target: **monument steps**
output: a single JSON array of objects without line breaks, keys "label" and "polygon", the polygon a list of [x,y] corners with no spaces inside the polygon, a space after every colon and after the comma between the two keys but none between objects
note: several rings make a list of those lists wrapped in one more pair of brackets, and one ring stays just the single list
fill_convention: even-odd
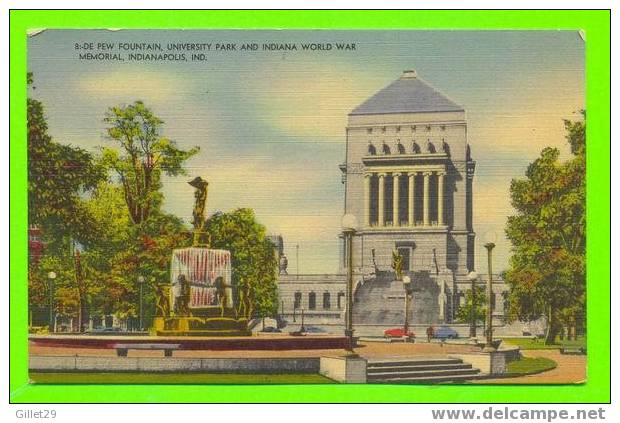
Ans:
[{"label": "monument steps", "polygon": [[425,365],[444,364],[458,364],[462,363],[462,360],[455,358],[422,358],[418,359],[391,359],[378,361],[372,360],[368,362],[368,367],[373,369],[377,368],[390,367],[415,366]]},{"label": "monument steps", "polygon": [[440,364],[436,365],[432,364],[425,364],[427,365],[405,366],[390,366],[375,368],[368,372],[369,378],[371,374],[372,375],[385,375],[392,374],[393,371],[397,371],[401,373],[414,372],[429,370],[457,370],[470,369],[473,367],[469,364]]},{"label": "monument steps", "polygon": [[[354,294],[353,321],[359,324],[376,324],[390,327],[402,325],[405,319],[404,310],[405,291],[402,281],[396,280],[393,272],[380,272],[374,278],[368,279],[362,284],[357,287]],[[420,324],[439,323],[439,308],[438,301],[439,289],[434,277],[427,272],[410,272],[412,278],[415,282],[417,289],[413,294],[410,318],[410,324]]]},{"label": "monument steps", "polygon": [[431,358],[425,358],[423,359],[389,360],[379,361],[369,361],[367,368],[367,379],[369,383],[432,383],[459,382],[477,378],[480,371],[459,359]]}]

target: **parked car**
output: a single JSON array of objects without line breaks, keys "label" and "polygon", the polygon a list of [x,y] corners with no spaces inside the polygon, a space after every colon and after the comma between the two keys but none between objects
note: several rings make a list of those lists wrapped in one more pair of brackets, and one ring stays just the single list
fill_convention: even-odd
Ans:
[{"label": "parked car", "polygon": [[433,336],[434,338],[443,340],[448,339],[454,339],[458,338],[458,332],[455,330],[448,326],[440,326],[434,330],[434,334]]},{"label": "parked car", "polygon": [[397,339],[410,340],[415,338],[415,334],[411,331],[405,332],[404,328],[392,328],[384,330],[384,337],[390,340]]},{"label": "parked car", "polygon": [[96,335],[114,335],[123,332],[123,330],[119,327],[101,327],[99,328],[95,328],[91,330],[86,332],[87,334]]},{"label": "parked car", "polygon": [[328,331],[322,328],[315,326],[305,326],[305,332],[311,334],[326,334],[329,332]]},{"label": "parked car", "polygon": [[280,329],[272,326],[267,326],[260,331],[260,332],[267,333],[280,333],[281,331]]}]

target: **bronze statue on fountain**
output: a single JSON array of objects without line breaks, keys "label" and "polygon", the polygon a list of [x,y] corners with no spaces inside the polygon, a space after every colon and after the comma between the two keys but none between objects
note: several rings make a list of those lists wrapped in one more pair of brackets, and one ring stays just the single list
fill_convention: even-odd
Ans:
[{"label": "bronze statue on fountain", "polygon": [[188,183],[195,188],[195,201],[193,213],[192,247],[173,250],[170,272],[171,281],[169,287],[158,286],[157,316],[154,321],[153,331],[158,335],[195,336],[237,336],[250,334],[247,328],[247,319],[238,317],[234,303],[234,288],[232,280],[231,258],[230,251],[210,248],[210,236],[206,230],[206,221],[205,214],[208,189],[208,182],[199,176]]}]

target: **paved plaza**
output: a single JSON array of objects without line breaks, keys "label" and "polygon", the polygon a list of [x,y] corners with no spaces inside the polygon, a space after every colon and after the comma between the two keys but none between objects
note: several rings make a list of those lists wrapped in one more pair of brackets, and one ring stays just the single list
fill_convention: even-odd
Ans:
[{"label": "paved plaza", "polygon": [[[559,350],[522,350],[522,356],[531,358],[542,357],[550,359],[557,363],[557,368],[537,374],[518,377],[508,377],[477,380],[471,382],[486,384],[543,384],[547,383],[558,384],[582,383],[586,381],[587,355],[566,355],[560,354]],[[480,351],[476,347],[466,344],[449,344],[418,342],[417,343],[360,341],[360,346],[355,350],[359,355],[368,359],[374,359],[424,357],[443,357],[453,354],[464,354]],[[276,351],[233,351],[180,350],[174,352],[174,357],[185,358],[282,358],[333,356],[343,354],[344,350],[304,350]],[[117,352],[113,349],[73,348],[52,347],[30,344],[30,356],[66,356],[115,357]],[[129,350],[128,357],[163,357],[163,353],[158,351]]]},{"label": "paved plaza", "polygon": [[510,378],[502,378],[473,381],[475,383],[523,384],[565,384],[584,383],[587,379],[587,355],[565,355],[560,353],[556,348],[552,350],[522,350],[522,356],[531,358],[542,357],[550,359],[557,363],[557,367],[551,370],[540,373],[518,377]]},{"label": "paved plaza", "polygon": [[[449,344],[431,343],[375,342],[366,342],[362,341],[356,351],[360,355],[365,358],[399,357],[418,356],[440,356],[448,354],[463,353],[479,351],[476,347],[464,344]],[[173,352],[175,357],[184,358],[238,358],[251,357],[255,358],[306,357],[318,357],[328,355],[344,354],[344,350],[330,350],[323,350],[253,351],[238,351],[234,350],[224,351],[194,350],[182,350]],[[67,356],[116,356],[116,351],[112,349],[70,348],[41,346],[30,344],[30,355]],[[129,350],[128,357],[162,357],[164,352],[160,351]]]}]

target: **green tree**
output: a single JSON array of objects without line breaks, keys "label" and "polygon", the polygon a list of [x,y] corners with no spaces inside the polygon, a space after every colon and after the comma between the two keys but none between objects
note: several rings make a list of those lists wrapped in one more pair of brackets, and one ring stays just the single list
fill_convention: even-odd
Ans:
[{"label": "green tree", "polygon": [[[29,275],[29,285],[31,301],[31,307],[35,305],[49,310],[49,298],[50,280],[47,275],[52,271],[57,275],[53,282],[53,311],[55,315],[59,315],[67,317],[78,317],[79,293],[76,286],[75,279],[75,271],[74,264],[69,253],[62,256],[45,255],[41,258],[37,266],[32,266]],[[36,302],[32,300],[33,295],[39,298]],[[46,310],[46,320],[48,315]]]},{"label": "green tree", "polygon": [[[71,309],[70,303],[77,304],[74,297],[77,291],[72,250],[75,242],[88,246],[99,239],[99,228],[94,218],[85,206],[85,198],[106,176],[105,169],[95,163],[93,156],[85,150],[53,141],[49,133],[43,103],[29,96],[27,100],[28,174],[28,215],[29,225],[41,228],[42,238],[45,243],[44,258],[40,263],[29,262],[29,305],[32,309],[49,307],[49,281],[46,274],[52,270],[59,275],[56,306],[57,311],[66,312]],[[27,79],[30,89],[34,90],[32,73],[28,73]]]},{"label": "green tree", "polygon": [[573,157],[566,161],[561,161],[559,151],[554,148],[545,148],[538,159],[528,166],[525,179],[511,181],[510,189],[512,204],[518,214],[508,218],[506,233],[513,245],[513,254],[510,261],[510,267],[506,274],[506,280],[510,285],[510,319],[528,320],[543,316],[547,319],[546,343],[553,343],[563,326],[574,326],[583,321],[585,313],[585,112],[582,121],[564,121]]},{"label": "green tree", "polygon": [[132,223],[140,225],[160,206],[162,198],[160,191],[162,173],[171,176],[182,175],[186,174],[183,164],[188,159],[199,151],[198,146],[186,151],[178,149],[175,142],[161,135],[162,127],[164,122],[139,100],[130,105],[113,107],[109,108],[104,121],[108,126],[107,130],[108,140],[118,145],[119,149],[104,147],[102,151],[103,163],[116,173],[123,188],[124,197]]},{"label": "green tree", "polygon": [[473,296],[471,288],[465,292],[465,303],[457,309],[456,320],[460,323],[471,323],[472,319],[472,312],[473,310],[474,321],[477,327],[479,323],[484,323],[486,316],[486,306],[487,302],[485,289],[481,286],[475,285]]},{"label": "green tree", "polygon": [[278,306],[277,285],[277,262],[274,245],[265,237],[266,233],[265,227],[256,221],[253,210],[246,208],[241,208],[229,213],[217,212],[206,221],[206,229],[210,235],[213,248],[225,249],[231,251],[232,276],[233,282],[237,284],[238,298],[238,314],[246,318],[272,316],[276,314]]},{"label": "green tree", "polygon": [[146,325],[154,311],[156,299],[155,294],[155,284],[169,283],[169,269],[173,249],[189,245],[190,241],[189,232],[180,219],[168,214],[162,214],[158,212],[150,216],[148,220],[139,227],[135,225],[130,225],[126,243],[108,259],[108,269],[102,276],[106,287],[105,296],[100,297],[101,307],[108,314],[113,313],[122,318],[133,317],[138,317],[139,313],[140,292],[139,277],[144,278],[143,300]]},{"label": "green tree", "polygon": [[[100,166],[96,165],[91,154],[79,148],[54,142],[48,132],[48,128],[44,113],[44,105],[39,101],[29,97],[27,101],[28,172],[28,214],[29,224],[41,228],[48,253],[59,254],[61,249],[67,250],[74,239],[85,245],[97,238],[96,229],[92,218],[84,208],[82,196],[96,186],[105,176],[105,170]],[[32,87],[33,75],[28,73],[28,84]]]}]

